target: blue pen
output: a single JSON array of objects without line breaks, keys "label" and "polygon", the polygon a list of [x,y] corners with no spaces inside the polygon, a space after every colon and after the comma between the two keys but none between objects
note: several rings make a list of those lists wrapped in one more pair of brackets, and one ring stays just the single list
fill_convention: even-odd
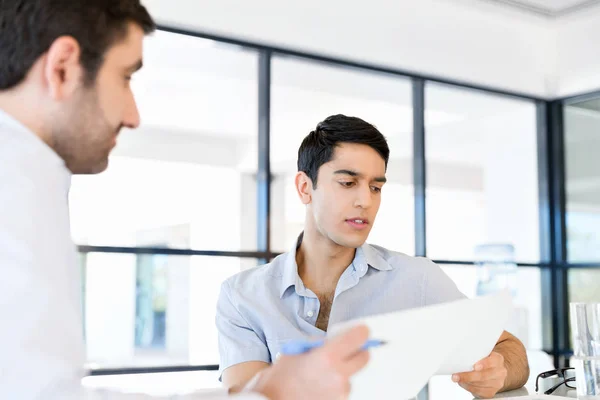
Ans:
[{"label": "blue pen", "polygon": [[[281,349],[281,355],[296,355],[305,353],[313,349],[320,347],[325,343],[324,340],[316,341],[293,340],[284,344]],[[365,350],[372,348],[378,347],[386,344],[386,342],[381,340],[370,339],[363,345],[362,349]]]}]

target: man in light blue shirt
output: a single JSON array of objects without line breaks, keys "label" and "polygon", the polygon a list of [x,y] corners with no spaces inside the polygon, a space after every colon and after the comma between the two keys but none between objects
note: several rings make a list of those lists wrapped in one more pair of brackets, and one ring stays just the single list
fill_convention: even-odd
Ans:
[{"label": "man in light blue shirt", "polygon": [[[224,383],[228,386],[242,385],[276,359],[283,344],[291,340],[324,337],[329,325],[347,320],[465,298],[453,282],[437,265],[426,259],[413,257],[365,243],[378,211],[389,157],[389,148],[383,135],[372,125],[358,118],[335,115],[322,122],[304,140],[298,152],[298,171],[295,180],[298,196],[306,208],[305,229],[290,252],[281,255],[269,264],[240,273],[223,283],[218,304],[216,321],[219,332],[220,366]],[[478,397],[492,397],[498,392],[524,386],[529,374],[526,352],[521,342],[505,331],[490,356],[477,363],[472,371],[454,375],[453,380]]]}]

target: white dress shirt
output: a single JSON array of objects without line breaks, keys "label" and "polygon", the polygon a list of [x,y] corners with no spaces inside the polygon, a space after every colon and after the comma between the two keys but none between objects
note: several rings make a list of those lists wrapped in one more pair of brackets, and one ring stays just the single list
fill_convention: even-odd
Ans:
[{"label": "white dress shirt", "polygon": [[[68,198],[71,175],[64,162],[56,153],[28,129],[0,110],[0,357],[0,398],[26,400],[40,399],[51,400],[131,400],[156,398],[143,395],[124,394],[85,390],[81,385],[84,370],[85,352],[82,338],[81,285],[75,247],[70,237]],[[229,398],[225,391],[207,395],[191,395],[168,398],[211,400]],[[231,396],[241,400],[260,400],[262,396],[249,393]]]}]

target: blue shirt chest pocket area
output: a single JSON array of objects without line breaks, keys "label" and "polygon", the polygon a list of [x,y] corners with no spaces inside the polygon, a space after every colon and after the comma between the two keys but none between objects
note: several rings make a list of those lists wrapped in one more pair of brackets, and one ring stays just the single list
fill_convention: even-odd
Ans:
[{"label": "blue shirt chest pocket area", "polygon": [[274,338],[272,339],[268,339],[266,340],[268,349],[270,354],[271,363],[274,363],[281,354],[281,349],[285,343],[289,341],[291,339],[280,339]]},{"label": "blue shirt chest pocket area", "polygon": [[276,337],[266,339],[267,345],[270,355],[271,363],[276,362],[277,358],[283,355],[282,350],[283,346],[287,343],[291,341],[304,340],[314,340],[316,341],[320,339],[314,338],[310,339],[305,336],[299,335],[295,337],[284,338]]}]

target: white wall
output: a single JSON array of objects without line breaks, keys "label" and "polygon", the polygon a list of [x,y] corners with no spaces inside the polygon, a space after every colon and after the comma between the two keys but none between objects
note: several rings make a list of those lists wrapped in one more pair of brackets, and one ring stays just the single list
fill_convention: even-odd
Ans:
[{"label": "white wall", "polygon": [[561,97],[578,94],[600,89],[600,47],[599,43],[600,33],[600,8],[592,8],[583,13],[578,13],[570,17],[562,19],[557,22],[557,51],[559,79],[557,85],[557,95]]},{"label": "white wall", "polygon": [[302,2],[267,0],[179,0],[175,3],[167,0],[144,0],[146,4],[159,23],[279,46],[413,71],[417,73],[437,76],[541,96],[550,96],[555,92],[556,70],[556,41],[553,21],[491,4],[466,0],[418,0],[408,1],[372,0],[367,4],[360,2],[306,0]]}]

